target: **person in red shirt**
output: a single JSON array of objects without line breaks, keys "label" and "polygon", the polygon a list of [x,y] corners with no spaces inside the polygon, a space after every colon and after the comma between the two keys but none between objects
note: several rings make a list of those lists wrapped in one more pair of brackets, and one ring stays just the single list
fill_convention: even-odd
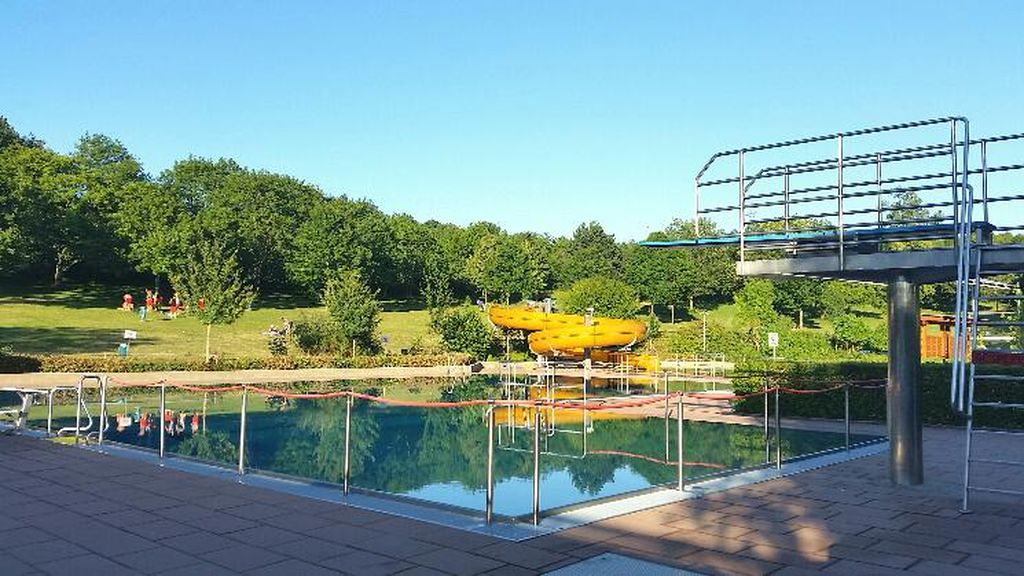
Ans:
[{"label": "person in red shirt", "polygon": [[146,293],[145,303],[147,311],[154,311],[155,301],[153,291],[147,288]]},{"label": "person in red shirt", "polygon": [[124,293],[123,298],[121,309],[127,311],[133,311],[134,308],[133,303],[133,298],[130,293]]}]

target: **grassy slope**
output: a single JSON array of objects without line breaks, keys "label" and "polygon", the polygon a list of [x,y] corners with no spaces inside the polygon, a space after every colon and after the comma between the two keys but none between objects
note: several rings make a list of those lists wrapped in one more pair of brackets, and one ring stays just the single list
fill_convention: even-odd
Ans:
[{"label": "grassy slope", "polygon": [[[63,290],[29,290],[3,289],[0,293],[0,343],[12,346],[17,353],[114,353],[125,329],[137,330],[140,339],[132,345],[132,355],[163,356],[202,356],[205,343],[205,327],[195,319],[184,316],[172,319],[152,314],[144,323],[134,314],[117,310],[123,291],[115,287],[82,286]],[[282,316],[296,321],[306,316],[323,313],[322,309],[305,302],[269,297],[230,326],[213,326],[212,351],[221,355],[244,356],[267,356],[266,337],[261,334],[272,324],[280,326]],[[382,312],[380,334],[389,337],[388,349],[396,352],[419,339],[429,343],[435,340],[429,329],[427,312],[423,310],[402,310],[400,306],[386,307],[399,310]]]}]

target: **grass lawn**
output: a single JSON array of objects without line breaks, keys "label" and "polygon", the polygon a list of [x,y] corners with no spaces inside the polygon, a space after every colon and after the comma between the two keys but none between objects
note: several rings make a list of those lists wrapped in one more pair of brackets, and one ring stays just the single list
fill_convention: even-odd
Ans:
[{"label": "grass lawn", "polygon": [[[204,355],[205,327],[194,318],[183,316],[171,319],[160,314],[151,314],[143,323],[136,314],[118,310],[123,290],[119,287],[86,285],[60,289],[0,288],[0,344],[12,346],[15,352],[33,354],[84,353],[115,353],[125,329],[138,331],[138,339],[131,347],[131,355],[178,357]],[[263,334],[272,324],[280,326],[282,317],[295,321],[305,317],[324,313],[322,308],[303,301],[290,298],[269,297],[262,300],[231,326],[213,326],[211,352],[227,356],[268,356],[267,339]],[[430,332],[428,311],[387,303],[381,317],[379,333],[388,338],[388,349],[397,352],[419,340],[427,344],[436,343],[436,337]],[[136,293],[136,303],[143,299]]]}]

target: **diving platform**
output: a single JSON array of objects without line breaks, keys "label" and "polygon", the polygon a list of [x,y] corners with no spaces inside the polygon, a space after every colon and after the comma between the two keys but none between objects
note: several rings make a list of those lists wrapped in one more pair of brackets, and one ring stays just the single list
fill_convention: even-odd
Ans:
[{"label": "diving platform", "polygon": [[[737,276],[779,279],[808,278],[875,283],[888,286],[889,365],[887,391],[887,416],[890,440],[890,478],[895,485],[923,483],[922,434],[918,370],[920,362],[919,287],[923,284],[956,281],[956,349],[952,361],[951,392],[953,409],[970,417],[974,367],[970,371],[970,391],[965,393],[970,346],[979,347],[985,338],[967,336],[972,317],[988,312],[977,304],[985,275],[1024,273],[1024,245],[998,243],[1005,234],[1024,231],[1024,217],[1014,211],[1024,198],[1024,133],[972,139],[967,118],[952,116],[835,133],[717,152],[706,162],[694,179],[693,227],[685,237],[650,240],[640,245],[663,249],[715,249],[735,254]],[[1024,330],[1024,313],[1017,320],[1000,322]]]}]

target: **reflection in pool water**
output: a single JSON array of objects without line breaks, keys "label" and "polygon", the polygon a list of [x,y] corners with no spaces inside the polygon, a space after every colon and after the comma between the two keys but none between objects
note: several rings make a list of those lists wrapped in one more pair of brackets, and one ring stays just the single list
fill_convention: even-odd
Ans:
[{"label": "reflection in pool water", "polygon": [[[351,484],[356,487],[479,511],[484,509],[487,472],[487,407],[431,408],[393,407],[357,400],[353,406],[351,442]],[[583,420],[577,411],[542,410],[541,505],[545,511],[676,482],[676,426],[655,409],[639,414]],[[345,423],[345,398],[300,400],[285,403],[253,394],[249,399],[246,460],[250,468],[335,483],[343,480]],[[166,437],[168,452],[226,464],[236,464],[239,427],[238,393],[217,394],[204,417],[200,415],[201,394],[168,392],[168,409],[175,413],[169,421],[174,434]],[[766,454],[762,427],[686,421],[684,431],[686,474],[691,478],[764,464]],[[505,410],[497,419],[495,462],[495,514],[517,517],[531,513],[532,503],[532,416]],[[157,449],[160,419],[151,395],[126,399],[124,406],[111,407],[109,440]],[[844,446],[843,434],[784,429],[781,437],[785,459]],[[502,390],[487,379],[475,379],[436,391],[434,401],[497,396]],[[117,414],[136,414],[152,413],[150,427],[140,435],[139,417],[131,427]],[[872,439],[857,435],[855,442]]]}]

